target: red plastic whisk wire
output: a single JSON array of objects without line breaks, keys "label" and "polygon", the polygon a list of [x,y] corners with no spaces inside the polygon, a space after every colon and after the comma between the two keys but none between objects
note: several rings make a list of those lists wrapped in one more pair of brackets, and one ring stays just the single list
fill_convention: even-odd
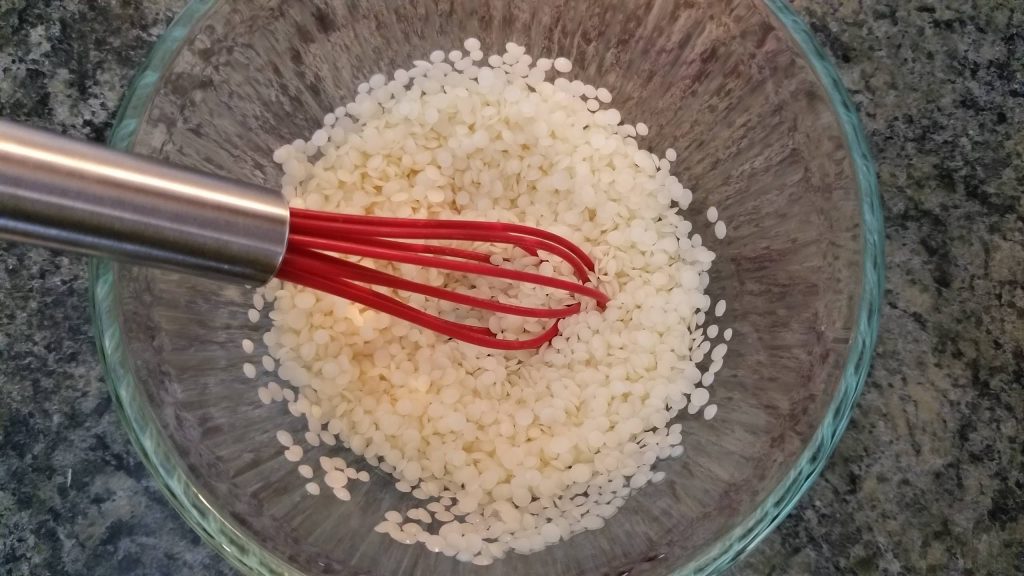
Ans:
[{"label": "red plastic whisk wire", "polygon": [[[579,312],[581,304],[552,308],[532,307],[500,302],[410,280],[334,256],[338,254],[389,261],[539,285],[594,299],[603,308],[609,297],[585,284],[593,270],[593,262],[582,250],[561,236],[524,225],[476,221],[413,219],[337,214],[292,208],[288,246],[277,275],[281,279],[297,283],[359,303],[447,336],[484,347],[506,350],[522,350],[537,348],[558,334],[558,320]],[[423,311],[361,284],[375,285],[422,295],[497,313],[555,321],[542,334],[523,340],[508,340],[496,337],[488,328],[451,321]],[[502,267],[492,263],[489,255],[473,250],[406,240],[455,240],[513,245],[532,255],[543,252],[556,256],[569,264],[578,282]]]},{"label": "red plastic whisk wire", "polygon": [[298,235],[289,235],[289,245],[316,250],[416,265],[497,278],[539,285],[589,297],[597,301],[603,307],[609,298],[594,288],[578,283],[536,273],[504,268],[490,264],[457,260],[378,247],[355,241],[329,239]]},{"label": "red plastic whisk wire", "polygon": [[538,251],[545,251],[555,255],[570,264],[576,277],[582,282],[588,281],[588,266],[571,251],[559,244],[548,240],[505,231],[463,230],[455,223],[448,227],[420,228],[409,228],[394,226],[317,221],[312,222],[300,220],[294,222],[290,231],[293,236],[313,236],[336,239],[350,239],[361,244],[367,238],[394,238],[468,241],[515,245],[525,250]]},{"label": "red plastic whisk wire", "polygon": [[380,311],[430,330],[455,339],[487,348],[511,351],[534,349],[551,340],[558,332],[558,321],[553,322],[551,326],[542,333],[532,338],[521,340],[510,340],[497,338],[487,328],[458,323],[424,312],[397,299],[380,293],[351,281],[339,278],[326,278],[320,275],[308,272],[308,263],[304,263],[302,254],[286,253],[278,272],[279,278],[338,296]]},{"label": "red plastic whisk wire", "polygon": [[524,225],[498,222],[467,220],[402,218],[320,212],[292,207],[291,212],[293,221],[296,217],[307,220],[334,221],[344,223],[378,225],[393,225],[412,228],[459,228],[463,230],[470,230],[494,232],[508,232],[532,236],[558,244],[570,251],[590,270],[594,270],[594,263],[583,250],[563,237],[548,231]]},{"label": "red plastic whisk wire", "polygon": [[406,279],[324,253],[300,247],[290,247],[288,254],[301,255],[310,270],[327,279],[334,277],[415,293],[463,305],[500,313],[540,319],[560,319],[576,313],[581,309],[579,303],[564,307],[554,308],[529,307],[504,303],[475,296]]}]

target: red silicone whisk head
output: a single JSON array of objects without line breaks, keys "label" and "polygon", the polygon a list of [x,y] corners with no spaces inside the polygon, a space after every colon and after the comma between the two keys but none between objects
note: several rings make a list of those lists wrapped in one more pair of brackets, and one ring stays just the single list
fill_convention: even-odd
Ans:
[{"label": "red silicone whisk head", "polygon": [[[347,299],[452,338],[485,347],[503,350],[525,350],[539,347],[558,335],[558,320],[579,312],[583,308],[579,302],[566,306],[540,307],[503,302],[412,280],[348,260],[344,256],[387,261],[536,285],[593,300],[602,308],[609,298],[588,284],[595,265],[584,251],[564,238],[547,231],[523,225],[492,222],[399,218],[337,214],[292,208],[287,250],[277,273],[279,278]],[[538,335],[520,340],[500,339],[489,328],[446,319],[419,309],[399,299],[376,290],[374,286],[420,295],[494,313],[551,321],[550,327]],[[425,243],[420,241],[459,241],[515,246],[532,255],[549,254],[568,263],[575,281],[502,266],[486,253],[459,247]]]}]

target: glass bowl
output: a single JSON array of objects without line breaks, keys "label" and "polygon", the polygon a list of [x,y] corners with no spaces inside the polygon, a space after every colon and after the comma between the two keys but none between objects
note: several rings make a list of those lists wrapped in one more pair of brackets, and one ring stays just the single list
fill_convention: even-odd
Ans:
[{"label": "glass bowl", "polygon": [[384,511],[408,504],[382,474],[353,491],[353,502],[307,496],[293,464],[282,459],[273,431],[300,429],[282,404],[263,406],[239,367],[246,358],[238,342],[262,330],[247,321],[249,289],[97,260],[91,265],[92,305],[107,378],[134,442],[172,504],[203,537],[243,572],[255,574],[391,575],[404,574],[585,575],[711,574],[723,570],[777,524],[816,477],[844,429],[868,368],[877,330],[883,279],[883,239],[875,172],[856,114],[835,72],[798,18],[780,1],[602,0],[410,0],[403,2],[303,0],[194,0],[167,31],[134,83],[111,137],[113,147],[276,187],[280,174],[271,157],[275,146],[312,133],[325,113],[353,96],[356,85],[374,73],[394,70],[437,49],[457,49],[465,38],[478,37],[489,51],[515,40],[535,55],[571,57],[576,78],[611,89],[625,118],[655,127],[642,144],[650,150],[678,149],[677,175],[696,195],[690,218],[707,239],[703,209],[715,204],[730,226],[712,273],[711,296],[730,302],[722,324],[735,329],[728,358],[712,389],[720,409],[716,419],[683,418],[686,455],[658,463],[669,479],[638,491],[606,526],[529,556],[512,555],[483,569],[372,532]]}]

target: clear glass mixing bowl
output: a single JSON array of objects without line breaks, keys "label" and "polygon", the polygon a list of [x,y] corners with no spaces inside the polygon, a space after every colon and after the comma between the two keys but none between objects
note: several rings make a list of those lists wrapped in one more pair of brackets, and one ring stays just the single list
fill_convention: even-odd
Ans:
[{"label": "clear glass mixing bowl", "polygon": [[355,490],[352,503],[305,495],[303,480],[281,456],[273,431],[300,429],[283,405],[260,405],[253,382],[242,376],[240,339],[259,335],[246,319],[247,289],[96,260],[92,269],[92,296],[100,348],[115,398],[137,447],[171,501],[189,523],[236,566],[252,574],[459,574],[586,575],[710,574],[724,569],[776,525],[819,472],[841,434],[865,376],[875,339],[883,269],[882,230],[874,169],[855,113],[834,71],[794,14],[780,1],[604,0],[409,0],[405,2],[304,0],[194,0],[168,31],[137,78],[112,135],[114,147],[273,186],[280,176],[270,157],[274,146],[312,133],[325,113],[351,98],[358,83],[376,71],[391,71],[440,48],[458,48],[466,37],[479,37],[490,51],[514,40],[536,55],[566,55],[575,62],[574,76],[612,90],[625,118],[655,127],[644,144],[657,152],[671,146],[679,150],[678,175],[696,194],[692,220],[699,226],[705,206],[716,205],[730,226],[712,273],[712,296],[730,302],[723,324],[735,328],[727,361],[712,388],[720,409],[716,419],[683,418],[686,456],[658,464],[669,480],[640,490],[607,526],[530,556],[513,555],[484,569],[399,543],[371,531],[385,510],[409,505],[382,475]]}]

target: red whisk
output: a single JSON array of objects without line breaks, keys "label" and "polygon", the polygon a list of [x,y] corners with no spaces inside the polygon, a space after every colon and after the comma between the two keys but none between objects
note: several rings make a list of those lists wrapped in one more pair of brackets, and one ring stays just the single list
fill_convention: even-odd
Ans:
[{"label": "red whisk", "polygon": [[[580,304],[551,308],[529,307],[487,299],[413,281],[339,258],[336,254],[370,258],[545,286],[595,300],[603,308],[609,298],[596,289],[585,284],[594,268],[593,262],[580,248],[558,235],[532,227],[494,222],[378,217],[338,214],[292,208],[288,244],[276,277],[345,298],[447,336],[484,347],[506,350],[520,350],[538,347],[556,336],[558,320],[579,312]],[[553,321],[548,329],[535,337],[523,340],[498,339],[488,328],[455,322],[424,312],[397,299],[377,292],[365,285],[375,285],[426,296],[492,312]],[[432,240],[480,242],[515,246],[534,256],[541,252],[554,255],[570,264],[577,282],[502,267],[491,262],[491,256],[482,252],[405,240]]]},{"label": "red whisk", "polygon": [[[274,276],[353,301],[458,340],[494,349],[521,350],[539,347],[558,333],[558,320],[579,312],[582,306],[534,307],[497,301],[417,282],[347,260],[343,256],[382,260],[547,287],[606,304],[609,297],[587,284],[594,263],[579,247],[551,232],[518,224],[472,221],[396,218],[337,214],[290,208],[277,191],[188,170],[0,121],[0,238],[29,242],[192,273],[262,283]],[[500,339],[489,328],[452,321],[426,312],[376,290],[371,285],[416,294],[495,313],[552,321],[542,334],[523,340]],[[576,282],[492,264],[490,255],[480,251],[431,243],[436,241],[498,244],[516,247],[531,255],[548,254],[569,264]]]}]

